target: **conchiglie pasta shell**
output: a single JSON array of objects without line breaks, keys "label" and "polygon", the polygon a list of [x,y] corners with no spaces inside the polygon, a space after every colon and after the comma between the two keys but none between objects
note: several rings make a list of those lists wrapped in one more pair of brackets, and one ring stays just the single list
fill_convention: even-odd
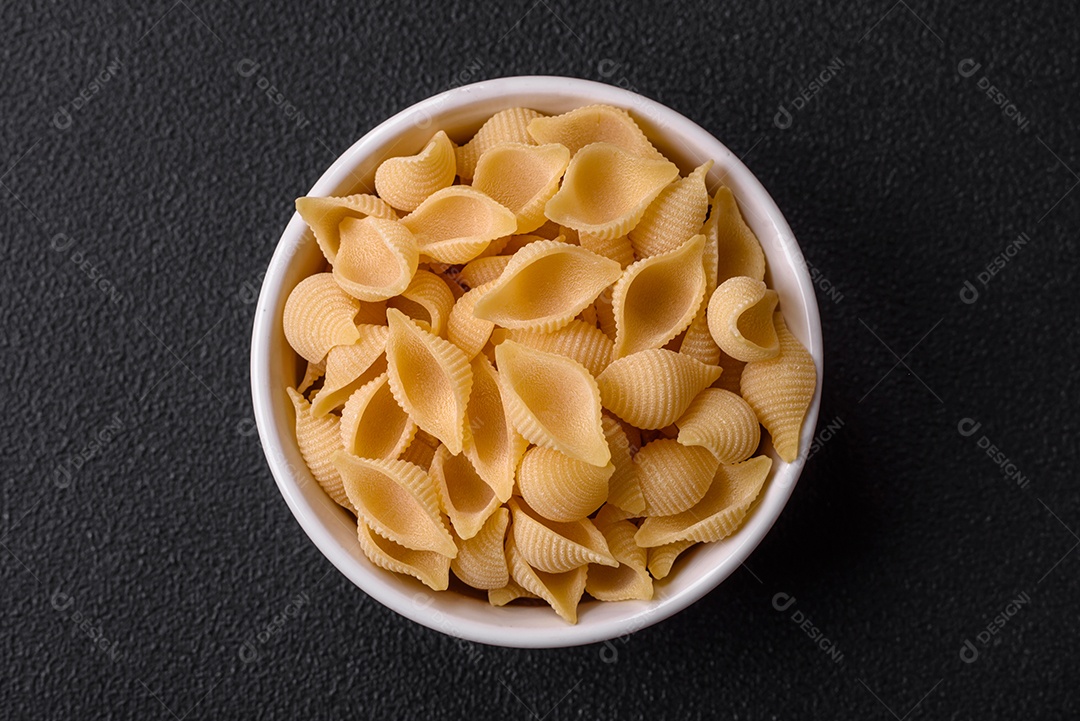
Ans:
[{"label": "conchiglie pasta shell", "polygon": [[483,294],[488,290],[491,286],[480,286],[470,290],[457,300],[449,314],[447,325],[447,338],[462,350],[467,358],[471,359],[479,353],[487,343],[495,326],[492,322],[485,319],[477,318],[473,312],[476,303]]},{"label": "conchiglie pasta shell", "polygon": [[579,236],[579,242],[580,246],[601,256],[616,261],[624,269],[634,262],[635,258],[633,248],[627,235],[610,238],[595,236],[583,231]]},{"label": "conchiglie pasta shell", "polygon": [[705,276],[701,261],[705,238],[697,234],[675,250],[638,261],[629,267],[615,285],[612,294],[612,302],[616,326],[614,357],[617,359],[642,350],[662,347],[690,325],[703,301],[705,289]]},{"label": "conchiglie pasta shell", "polygon": [[771,458],[763,455],[737,464],[720,466],[710,489],[698,503],[687,511],[668,516],[645,519],[636,535],[636,542],[643,547],[656,547],[679,541],[714,542],[727,537],[739,527],[764,484],[772,464]]},{"label": "conchiglie pasta shell", "polygon": [[374,533],[361,518],[358,522],[358,538],[361,549],[370,561],[377,566],[391,572],[413,576],[436,592],[448,589],[449,581],[450,558],[442,554],[431,551],[410,549]]},{"label": "conchiglie pasta shell", "polygon": [[759,280],[764,280],[766,261],[757,237],[744,221],[732,192],[729,188],[721,186],[717,191],[713,199],[710,223],[715,223],[715,230],[717,237],[718,273],[716,281],[718,285],[730,278],[744,276]]},{"label": "conchiglie pasta shell", "polygon": [[360,337],[355,344],[335,346],[328,352],[326,362],[326,374],[323,386],[315,396],[312,405],[312,413],[317,416],[321,416],[345,403],[356,390],[385,371],[385,362],[382,358],[389,330],[384,326],[368,325],[361,325],[357,327]]},{"label": "conchiglie pasta shell", "polygon": [[506,586],[502,588],[489,590],[488,595],[489,604],[496,607],[504,606],[515,600],[522,599],[539,599],[539,596],[530,592],[523,588],[511,578]]},{"label": "conchiglie pasta shell", "polygon": [[428,271],[418,270],[406,289],[398,296],[388,301],[388,307],[396,308],[416,322],[421,328],[441,337],[445,337],[447,320],[455,301],[452,293],[442,278]]},{"label": "conchiglie pasta shell", "polygon": [[443,442],[453,454],[460,453],[463,446],[466,407],[472,384],[472,376],[469,362],[460,349],[449,342],[423,329],[399,311],[391,308],[387,312],[390,331],[386,351],[390,386],[396,400],[418,426]]},{"label": "conchiglie pasta shell", "polygon": [[654,579],[659,580],[666,578],[678,557],[689,548],[697,544],[693,541],[676,541],[665,545],[648,548],[648,569]]},{"label": "conchiglie pasta shell", "polygon": [[342,412],[340,430],[343,447],[349,453],[360,457],[376,459],[396,459],[409,447],[417,430],[416,426],[395,400],[388,384],[388,374],[384,373],[355,391],[346,402]]},{"label": "conchiglie pasta shell", "polygon": [[493,256],[474,259],[465,265],[461,270],[458,277],[460,282],[471,288],[476,288],[489,283],[499,278],[511,260],[511,256]]},{"label": "conchiglie pasta shell", "polygon": [[725,280],[712,295],[708,305],[708,322],[711,335],[721,350],[733,358],[746,362],[765,360],[776,356],[779,352],[779,342],[772,318],[779,299],[776,292],[767,288],[762,281],[742,276]]},{"label": "conchiglie pasta shell", "polygon": [[528,450],[523,457],[517,473],[517,486],[525,502],[540,515],[551,521],[568,522],[580,520],[599,508],[607,498],[609,480],[614,471],[614,466],[610,463],[602,467],[576,460],[553,449],[537,446]]},{"label": "conchiglie pasta shell", "polygon": [[285,304],[283,316],[283,329],[289,345],[308,362],[320,364],[333,346],[354,344],[360,337],[353,320],[359,309],[358,302],[343,291],[335,281],[331,273],[320,273],[305,278],[291,292]]},{"label": "conchiglie pasta shell", "polygon": [[458,554],[450,563],[450,567],[458,578],[471,587],[483,590],[493,590],[505,588],[510,581],[504,546],[510,515],[506,507],[498,507],[486,521],[478,533],[468,540],[458,540]]},{"label": "conchiglie pasta shell", "polygon": [[473,384],[467,408],[467,432],[465,436],[465,451],[479,475],[492,487],[499,502],[506,502],[512,494],[517,466],[528,445],[527,441],[513,428],[506,414],[503,402],[498,373],[486,357],[478,356],[471,361]]},{"label": "conchiglie pasta shell", "polygon": [[613,343],[601,330],[580,320],[572,320],[569,324],[555,331],[545,332],[529,329],[511,331],[510,337],[515,341],[534,349],[566,356],[579,362],[594,376],[601,374],[611,361]]},{"label": "conchiglie pasta shell", "polygon": [[299,449],[304,460],[313,477],[322,489],[337,503],[347,509],[352,510],[352,506],[345,492],[340,475],[332,462],[332,458],[341,448],[338,417],[331,415],[317,418],[311,414],[308,402],[295,390],[288,388],[287,392],[292,402],[295,413],[295,432]]},{"label": "conchiglie pasta shell", "polygon": [[531,243],[513,256],[505,269],[475,306],[474,315],[510,329],[530,328],[542,331],[554,331],[566,325],[596,298],[602,290],[619,278],[621,270],[618,264],[582,248],[555,241],[542,240]]},{"label": "conchiglie pasta shell", "polygon": [[696,395],[716,380],[722,374],[719,367],[706,365],[686,355],[663,349],[652,349],[639,352],[614,361],[597,378],[603,406],[634,426],[644,429],[659,429],[674,423],[690,404]]},{"label": "conchiglie pasta shell", "polygon": [[429,471],[438,496],[440,509],[448,515],[453,530],[458,537],[467,540],[476,535],[486,521],[499,505],[493,489],[481,478],[467,457],[463,455],[451,455],[445,446],[441,445],[435,455]]},{"label": "conchiglie pasta shell", "polygon": [[509,570],[514,581],[527,591],[543,599],[555,610],[558,615],[571,624],[577,624],[577,609],[586,584],[587,566],[582,566],[573,570],[558,574],[551,574],[531,568],[518,550],[511,532],[506,548]]},{"label": "conchiglie pasta shell", "polygon": [[677,180],[665,187],[647,209],[641,220],[628,235],[638,260],[674,250],[699,231],[706,219],[709,203],[709,198],[704,179],[713,164],[711,160],[695,169],[689,176]]},{"label": "conchiglie pasta shell", "polygon": [[512,212],[480,191],[467,186],[450,186],[434,193],[412,212],[399,221],[415,235],[421,257],[434,261],[453,264],[465,263],[477,257],[496,239],[513,234],[516,230],[517,222]]},{"label": "conchiglie pasta shell", "polygon": [[599,238],[616,238],[626,234],[637,225],[648,206],[667,185],[679,175],[678,168],[667,160],[645,158],[629,153],[615,145],[601,142],[590,144],[574,155],[566,172],[562,186],[546,205],[545,213],[547,217],[563,225]]},{"label": "conchiglie pasta shell", "polygon": [[609,481],[607,502],[609,506],[615,506],[630,514],[639,514],[645,511],[645,502],[641,490],[636,468],[632,461],[633,451],[630,440],[620,421],[605,413],[602,420],[604,431],[611,453],[614,470]]},{"label": "conchiglie pasta shell", "polygon": [[570,160],[570,153],[563,145],[553,144],[537,146],[519,143],[504,143],[490,149],[481,156],[476,166],[472,187],[486,194],[513,212],[517,220],[517,233],[522,234],[531,232],[545,223],[544,209],[547,202],[558,190],[560,180]]},{"label": "conchiglie pasta shell", "polygon": [[410,231],[399,221],[376,218],[357,219],[347,218],[340,223],[341,242],[333,272],[334,278],[344,291],[359,300],[371,302],[385,300],[400,293],[407,288],[417,270],[419,255],[417,242]]},{"label": "conchiglie pasta shell", "polygon": [[741,393],[771,436],[774,448],[783,460],[791,463],[798,456],[801,427],[816,388],[816,370],[813,358],[788,329],[782,315],[779,311],[773,318],[779,339],[780,351],[777,357],[767,360],[747,363],[742,372]]},{"label": "conchiglie pasta shell", "polygon": [[453,558],[458,551],[439,511],[437,496],[432,480],[424,470],[406,461],[363,459],[339,450],[332,459],[342,479],[349,500],[359,516],[379,535],[412,550],[435,552]]},{"label": "conchiglie pasta shell", "polygon": [[438,131],[420,153],[413,156],[389,158],[381,163],[375,172],[375,186],[377,193],[393,207],[406,212],[414,211],[423,201],[434,193],[453,184],[456,173],[455,147],[444,131]]},{"label": "conchiglie pasta shell", "polygon": [[530,144],[534,142],[528,131],[528,126],[531,121],[542,116],[538,111],[522,107],[515,107],[497,113],[487,120],[470,141],[456,149],[457,163],[457,171],[462,180],[471,180],[480,157],[489,149],[503,143],[510,142]]},{"label": "conchiglie pasta shell", "polygon": [[529,565],[536,569],[550,573],[563,573],[590,563],[615,567],[618,563],[612,556],[602,533],[586,518],[571,522],[554,522],[546,519],[518,500],[510,499],[509,507],[513,515],[512,531],[517,548]]},{"label": "conchiglie pasta shell", "polygon": [[604,565],[591,565],[588,570],[586,590],[590,595],[601,601],[648,600],[653,597],[653,584],[647,568],[648,555],[646,549],[639,547],[634,539],[637,528],[633,523],[624,520],[604,525],[601,530],[611,554],[619,564],[615,568]]},{"label": "conchiglie pasta shell", "polygon": [[501,343],[495,349],[500,385],[507,414],[516,430],[532,443],[559,451],[574,459],[596,466],[606,466],[610,460],[610,452],[602,429],[600,396],[596,381],[580,363],[561,355],[531,349],[509,340]]},{"label": "conchiglie pasta shell", "polygon": [[529,123],[528,132],[538,143],[556,143],[566,146],[572,155],[590,144],[600,142],[611,143],[632,154],[646,158],[663,159],[662,155],[655,149],[630,115],[625,110],[607,105],[593,105],[579,108],[561,115],[536,119]]},{"label": "conchiglie pasta shell", "polygon": [[719,463],[707,449],[693,446],[683,446],[673,439],[661,438],[649,443],[635,455],[634,460],[645,504],[645,516],[665,516],[680,513],[694,506],[704,495],[710,486]]},{"label": "conchiglie pasta shell", "polygon": [[723,464],[739,463],[751,457],[757,449],[760,441],[760,425],[756,416],[747,402],[736,394],[716,388],[708,388],[699,393],[676,424],[679,429],[678,442],[685,445],[706,447]]},{"label": "conchiglie pasta shell", "polygon": [[340,242],[339,225],[344,218],[362,219],[369,216],[392,220],[397,220],[398,216],[391,206],[381,199],[373,195],[358,194],[344,197],[304,197],[296,199],[296,209],[312,230],[318,245],[329,263],[336,263]]}]

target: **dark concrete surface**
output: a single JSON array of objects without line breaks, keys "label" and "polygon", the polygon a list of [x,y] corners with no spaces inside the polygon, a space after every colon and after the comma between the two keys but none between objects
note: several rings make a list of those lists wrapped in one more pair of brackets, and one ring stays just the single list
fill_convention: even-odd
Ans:
[{"label": "dark concrete surface", "polygon": [[[146,3],[5,4],[0,11],[0,361],[4,370],[0,492],[0,716],[7,718],[812,718],[905,719],[1064,718],[1077,716],[1080,493],[1077,489],[1077,321],[1080,202],[1078,8],[1069,3],[660,3],[251,3],[166,0]],[[732,578],[678,617],[606,645],[532,652],[470,645],[408,622],[372,601],[332,568],[300,530],[274,486],[251,426],[247,360],[253,292],[293,205],[341,151],[388,115],[457,83],[517,74],[564,74],[629,86],[688,115],[741,155],[783,208],[817,276],[827,352],[821,443],[773,532]],[[245,58],[260,64],[254,75],[237,72]]]}]

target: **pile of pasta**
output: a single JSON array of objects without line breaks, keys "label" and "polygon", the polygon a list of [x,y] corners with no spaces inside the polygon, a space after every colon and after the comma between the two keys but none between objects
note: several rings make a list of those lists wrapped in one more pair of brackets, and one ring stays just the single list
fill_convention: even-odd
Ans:
[{"label": "pile of pasta", "polygon": [[768,478],[773,460],[759,451],[763,424],[779,457],[792,462],[798,454],[800,429],[815,388],[814,361],[785,326],[775,291],[765,287],[765,255],[727,187],[707,193],[708,162],[685,176],[653,146],[627,111],[590,105],[555,117],[516,107],[493,116],[461,147],[440,130],[416,156],[387,158],[376,170],[375,194],[300,198],[296,205],[329,263],[326,270],[302,280],[287,299],[282,323],[288,342],[307,363],[303,381],[287,391],[295,407],[297,443],[312,475],[331,498],[356,516],[359,546],[376,567],[415,577],[434,590],[447,590],[451,574],[499,607],[517,599],[541,599],[572,624],[584,593],[601,602],[650,598],[679,555],[695,544],[719,541],[738,529]]}]

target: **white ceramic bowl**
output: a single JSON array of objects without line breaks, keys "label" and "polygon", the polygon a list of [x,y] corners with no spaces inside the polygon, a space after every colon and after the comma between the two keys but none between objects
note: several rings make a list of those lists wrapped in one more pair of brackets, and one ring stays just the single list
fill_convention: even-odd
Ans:
[{"label": "white ceramic bowl", "polygon": [[705,595],[732,573],[760,542],[782,510],[801,471],[810,446],[819,409],[823,357],[820,321],[812,283],[793,233],[770,195],[732,152],[701,127],[663,105],[623,89],[580,79],[535,76],[503,78],[459,87],[420,102],[378,125],[340,156],[311,189],[311,196],[345,195],[370,189],[376,166],[387,157],[417,153],[436,130],[443,129],[455,140],[467,139],[492,113],[520,105],[555,115],[588,104],[603,103],[624,108],[633,115],[656,146],[686,173],[709,158],[717,162],[709,175],[710,191],[722,180],[734,191],[748,223],[760,240],[769,264],[769,285],[777,290],[790,331],[806,345],[818,366],[818,387],[803,427],[800,458],[789,465],[775,456],[770,480],[742,527],[723,542],[698,546],[681,557],[669,577],[657,583],[652,601],[602,602],[582,601],[577,626],[568,625],[548,607],[516,606],[493,608],[483,600],[450,591],[435,594],[412,578],[395,575],[371,565],[358,546],[354,519],[325,495],[306,469],[293,434],[293,410],[284,388],[297,382],[298,363],[281,330],[283,307],[289,292],[305,277],[321,269],[324,260],[303,220],[295,213],[284,231],[266,273],[255,315],[251,356],[252,391],[255,417],[268,463],[280,490],[300,525],[325,556],[364,592],[405,617],[443,633],[483,643],[515,647],[560,647],[614,639],[667,618]]}]

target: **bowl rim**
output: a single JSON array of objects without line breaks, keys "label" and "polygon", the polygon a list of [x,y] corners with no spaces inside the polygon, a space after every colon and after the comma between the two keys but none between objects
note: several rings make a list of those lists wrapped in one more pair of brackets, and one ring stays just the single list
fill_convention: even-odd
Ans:
[{"label": "bowl rim", "polygon": [[[269,361],[277,319],[274,312],[283,292],[284,276],[307,226],[295,211],[278,241],[264,276],[253,320],[250,363],[251,389],[254,414],[263,452],[279,490],[297,522],[323,555],[362,591],[395,612],[426,627],[459,638],[491,645],[521,648],[553,648],[608,641],[662,621],[701,599],[735,571],[758,545],[783,511],[805,464],[819,413],[823,374],[823,339],[814,285],[796,239],[778,206],[756,177],[739,158],[709,132],[670,107],[626,89],[594,81],[562,76],[513,76],[459,86],[427,98],[395,114],[363,135],[335,160],[312,187],[307,195],[324,197],[338,187],[360,162],[400,134],[421,115],[496,100],[502,96],[534,93],[541,96],[582,95],[662,121],[663,127],[677,126],[676,137],[697,136],[704,143],[715,143],[727,169],[725,176],[738,180],[740,206],[745,208],[746,196],[774,227],[798,292],[807,337],[802,339],[814,360],[817,373],[816,390],[803,422],[798,459],[786,466],[787,477],[779,492],[761,493],[750,516],[734,535],[742,537],[734,550],[680,591],[656,601],[636,603],[622,616],[555,628],[514,627],[495,621],[485,623],[443,612],[431,613],[434,598],[403,589],[371,573],[390,573],[361,567],[340,545],[314,513],[281,449],[283,431],[274,418],[272,395],[274,387]],[[769,484],[778,483],[774,474]]]}]

